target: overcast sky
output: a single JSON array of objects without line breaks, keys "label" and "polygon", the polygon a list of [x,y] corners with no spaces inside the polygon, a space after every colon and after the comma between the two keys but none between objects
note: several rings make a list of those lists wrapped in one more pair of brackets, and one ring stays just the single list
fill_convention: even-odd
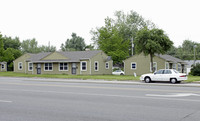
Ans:
[{"label": "overcast sky", "polygon": [[188,39],[196,42],[200,42],[200,13],[199,0],[0,0],[1,5],[0,8],[0,30],[1,34],[13,37],[19,37],[21,41],[23,40],[35,38],[38,41],[39,45],[48,45],[48,42],[57,47],[57,50],[60,49],[60,45],[65,42],[67,38],[71,38],[72,32],[76,32],[78,36],[84,37],[86,43],[88,44],[92,43],[91,38],[90,30],[93,28],[100,27],[104,25],[104,19],[108,16],[113,18],[114,12],[118,10],[122,10],[126,13],[131,11],[131,10],[135,11],[146,19],[150,20],[158,26],[159,28],[164,30],[177,47],[182,44],[183,40]]}]

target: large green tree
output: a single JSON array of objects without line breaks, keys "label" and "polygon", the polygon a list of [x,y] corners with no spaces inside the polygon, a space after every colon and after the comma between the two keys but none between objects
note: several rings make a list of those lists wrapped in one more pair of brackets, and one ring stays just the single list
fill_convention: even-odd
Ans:
[{"label": "large green tree", "polygon": [[3,57],[4,49],[4,45],[2,35],[0,32],[0,62],[3,61]]},{"label": "large green tree", "polygon": [[127,41],[123,41],[123,37],[122,36],[117,29],[117,27],[112,25],[111,20],[109,18],[105,20],[106,24],[106,26],[99,29],[99,38],[98,45],[99,43],[99,48],[104,51],[107,55],[111,56],[114,62],[114,63],[121,62],[128,56],[129,56],[128,49],[129,51],[129,42]]},{"label": "large green tree", "polygon": [[17,50],[21,49],[21,43],[18,37],[13,38],[11,37],[4,36],[3,38],[4,44],[4,49],[6,50],[8,48],[19,49]]},{"label": "large green tree", "polygon": [[43,46],[45,45],[39,46],[38,43],[34,37],[33,39],[29,39],[25,40],[21,43],[22,52],[25,53],[32,53],[47,52],[52,52],[56,51],[56,47],[54,46],[49,46],[51,45],[47,46]]},{"label": "large green tree", "polygon": [[[95,45],[96,43],[97,48],[101,46],[99,41],[102,41],[103,38],[107,39],[107,36],[99,38],[102,36],[100,32],[102,28],[105,28],[110,26],[107,24],[110,24],[115,27],[111,28],[111,29],[117,29],[119,36],[121,36],[123,40],[123,42],[128,42],[129,44],[127,51],[128,51],[131,56],[131,51],[132,47],[131,40],[135,38],[137,31],[145,27],[152,28],[156,27],[155,26],[153,23],[147,20],[146,20],[136,12],[132,11],[126,14],[122,11],[116,11],[114,15],[115,18],[113,18],[107,17],[105,20],[105,26],[99,27],[101,28],[97,27],[96,29],[91,30],[91,34],[93,35],[92,39],[94,43]],[[109,19],[109,23],[107,22]],[[110,28],[106,28],[108,29]],[[113,30],[115,31],[117,30]]]},{"label": "large green tree", "polygon": [[164,32],[162,29],[158,29],[156,28],[152,29],[144,28],[137,32],[136,37],[134,43],[135,43],[136,53],[141,54],[139,53],[144,53],[145,56],[150,55],[151,68],[154,72],[156,70],[153,67],[153,58],[155,55],[156,54],[164,54],[172,47],[173,43],[169,38]]},{"label": "large green tree", "polygon": [[65,42],[65,44],[62,43],[61,46],[61,50],[64,51],[84,51],[86,46],[84,39],[81,37],[76,35],[76,33],[72,33],[71,37],[72,35],[72,38],[71,39],[67,39]]}]

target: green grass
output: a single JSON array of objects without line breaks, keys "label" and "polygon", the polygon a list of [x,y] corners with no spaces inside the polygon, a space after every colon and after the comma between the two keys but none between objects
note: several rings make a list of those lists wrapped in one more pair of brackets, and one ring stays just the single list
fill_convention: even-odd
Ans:
[{"label": "green grass", "polygon": [[[124,76],[110,75],[60,75],[56,74],[52,75],[52,74],[39,75],[27,74],[22,73],[6,72],[0,72],[0,76],[13,77],[31,77],[48,78],[60,78],[77,79],[84,79],[82,80],[91,79],[98,79],[107,80],[111,80],[126,81],[124,80],[133,81],[139,81],[139,77],[130,76],[122,75]],[[188,76],[188,80],[184,82],[191,82],[200,81],[200,76],[190,76],[192,75]]]},{"label": "green grass", "polygon": [[44,74],[40,75],[28,74],[21,73],[9,72],[0,72],[0,76],[13,77],[33,77],[48,78],[61,78],[76,79],[84,79],[82,80],[91,79],[95,79],[110,80],[119,80],[117,81],[130,80],[139,81],[139,77],[129,76],[122,75],[124,76],[122,76],[118,75],[120,76],[116,75],[67,75],[61,74],[63,75],[53,74]]}]

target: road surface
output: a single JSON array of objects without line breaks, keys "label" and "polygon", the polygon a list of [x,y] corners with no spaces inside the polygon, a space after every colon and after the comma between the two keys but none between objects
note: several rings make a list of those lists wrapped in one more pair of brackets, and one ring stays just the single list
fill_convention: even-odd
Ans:
[{"label": "road surface", "polygon": [[154,85],[139,85],[117,84],[83,83],[76,82],[76,83],[62,81],[58,81],[58,79],[51,79],[28,78],[16,78],[0,77],[0,121],[200,121],[200,87],[192,87],[172,86],[168,85],[164,86]]}]

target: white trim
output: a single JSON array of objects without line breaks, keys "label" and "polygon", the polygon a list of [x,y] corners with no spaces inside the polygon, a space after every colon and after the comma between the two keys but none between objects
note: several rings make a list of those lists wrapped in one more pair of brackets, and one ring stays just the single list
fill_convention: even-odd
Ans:
[{"label": "white trim", "polygon": [[[33,71],[33,63],[31,62],[28,62],[28,67],[28,71]],[[30,65],[29,64],[31,64],[32,63],[32,70],[30,70]]]},{"label": "white trim", "polygon": [[[22,62],[18,62],[18,70],[20,70],[24,69],[23,68],[23,63]],[[20,63],[21,65],[21,69],[20,69]]]},{"label": "white trim", "polygon": [[[173,63],[172,65],[172,69],[175,69],[176,70],[176,63]],[[175,68],[174,67],[175,65]]]},{"label": "white trim", "polygon": [[[94,71],[99,71],[99,63],[100,62],[96,61],[94,63]],[[95,69],[95,65],[97,62],[97,70]]]},{"label": "white trim", "polygon": [[[165,69],[170,69],[169,68],[169,62],[165,62]],[[168,65],[168,68],[167,67],[166,65]]]},{"label": "white trim", "polygon": [[92,74],[91,65],[91,59],[89,59],[90,63],[90,76]]},{"label": "white trim", "polygon": [[[155,70],[156,72],[157,70],[157,62],[153,62],[153,66],[155,64],[156,65]],[[151,61],[150,64],[150,72],[152,72],[151,67]]]},{"label": "white trim", "polygon": [[50,63],[48,63],[48,70],[45,70],[45,64],[47,63],[44,63],[44,71],[53,71],[53,63],[50,64],[52,64],[52,70],[49,70],[49,65]]},{"label": "white trim", "polygon": [[[136,70],[137,68],[137,63],[135,62],[131,62],[131,70]],[[135,64],[135,68],[132,68],[132,64]]]},{"label": "white trim", "polygon": [[[109,69],[109,63],[110,62],[106,62],[105,65],[105,69]],[[108,65],[106,65],[107,63]],[[108,66],[108,67],[107,68],[107,66]]]},{"label": "white trim", "polygon": [[[69,65],[68,67],[69,64],[67,62],[61,62],[57,64],[59,64],[58,66],[58,70],[61,71],[68,71]],[[67,69],[68,70],[64,70],[64,63],[67,63]],[[60,70],[60,65],[62,63],[63,65],[63,70]]]},{"label": "white trim", "polygon": [[[81,71],[87,71],[87,65],[87,61],[81,61]],[[85,70],[82,70],[82,63],[85,63],[86,65],[85,64],[86,68]]]},{"label": "white trim", "polygon": [[5,70],[3,69],[5,69],[5,64],[1,64],[1,69]]}]

